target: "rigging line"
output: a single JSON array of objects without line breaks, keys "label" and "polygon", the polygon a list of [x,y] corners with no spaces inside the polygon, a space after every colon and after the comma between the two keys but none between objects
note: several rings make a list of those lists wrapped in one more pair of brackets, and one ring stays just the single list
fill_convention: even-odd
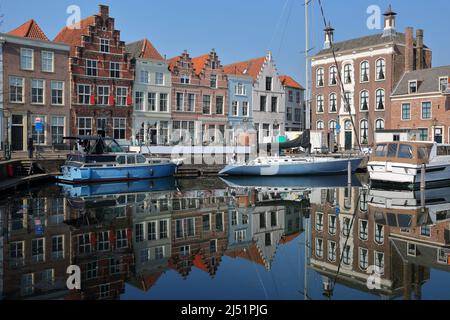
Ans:
[{"label": "rigging line", "polygon": [[266,300],[269,300],[268,296],[267,291],[264,284],[259,272],[256,265],[256,262],[254,262],[252,255],[250,251],[250,245],[247,245],[247,251],[251,261],[251,263],[253,266],[257,275],[257,277],[263,289],[264,294],[266,298]]},{"label": "rigging line", "polygon": [[[356,129],[355,123],[352,115],[350,103],[349,99],[346,97],[345,92],[345,88],[342,79],[341,71],[337,62],[336,54],[332,37],[329,37],[330,45],[331,50],[333,55],[333,59],[337,70],[337,73],[341,91],[342,96],[347,107],[348,114],[350,118],[355,136],[358,144],[359,151],[362,152],[362,149],[358,133]],[[326,29],[327,25],[327,24],[325,15],[322,3],[322,0],[318,0],[322,17],[323,19],[324,26]]]},{"label": "rigging line", "polygon": [[275,28],[271,39],[269,44],[268,48],[269,50],[272,46],[276,36],[278,30],[283,16],[284,16],[287,6],[290,0],[286,0],[283,7],[282,11],[279,17]]},{"label": "rigging line", "polygon": [[[276,56],[278,57],[281,50],[281,48],[283,44],[286,32],[287,27],[289,23],[290,18],[292,13],[292,8],[294,3],[293,0],[290,4],[288,11],[288,15],[283,28],[282,35],[280,41],[279,47]],[[288,0],[289,3],[290,0]]]}]

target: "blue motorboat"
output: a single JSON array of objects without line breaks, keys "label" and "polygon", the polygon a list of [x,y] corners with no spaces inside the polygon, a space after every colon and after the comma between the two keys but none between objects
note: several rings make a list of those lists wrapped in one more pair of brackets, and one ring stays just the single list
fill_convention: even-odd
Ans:
[{"label": "blue motorboat", "polygon": [[175,160],[160,158],[146,158],[143,154],[137,153],[127,153],[123,149],[114,139],[101,137],[82,136],[64,139],[76,140],[78,151],[68,155],[66,163],[62,167],[62,175],[56,177],[60,181],[71,183],[80,183],[103,182],[135,180],[161,178],[174,176],[177,170],[177,167],[181,164],[180,160]]},{"label": "blue motorboat", "polygon": [[258,158],[247,163],[241,163],[231,164],[225,167],[220,173],[220,175],[239,176],[301,176],[324,175],[344,174],[348,173],[349,163],[350,161],[352,173],[357,171],[361,164],[363,158],[346,158],[320,157],[304,156],[306,157],[290,157],[284,156],[282,157],[264,157]]}]

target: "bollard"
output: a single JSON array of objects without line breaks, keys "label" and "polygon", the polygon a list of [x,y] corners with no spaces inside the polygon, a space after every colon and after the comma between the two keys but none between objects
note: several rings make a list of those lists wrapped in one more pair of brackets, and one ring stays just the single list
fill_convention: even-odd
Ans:
[{"label": "bollard", "polygon": [[426,175],[426,165],[424,164],[422,164],[421,173],[420,182],[420,186],[421,190],[427,189],[426,188],[426,179],[425,181]]}]

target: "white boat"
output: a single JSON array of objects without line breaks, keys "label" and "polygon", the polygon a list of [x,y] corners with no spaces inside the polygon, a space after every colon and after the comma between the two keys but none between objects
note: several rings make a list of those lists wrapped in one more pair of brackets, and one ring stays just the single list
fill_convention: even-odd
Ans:
[{"label": "white boat", "polygon": [[375,149],[369,160],[368,167],[370,178],[373,184],[387,184],[391,186],[405,186],[409,188],[415,188],[420,186],[422,170],[425,170],[425,182],[427,187],[431,187],[450,183],[450,145],[445,145],[428,142],[387,142],[378,144]]},{"label": "white boat", "polygon": [[354,172],[358,169],[362,161],[362,158],[351,158],[347,159],[327,157],[314,157],[310,156],[300,157],[291,157],[283,156],[281,157],[261,157],[246,163],[242,163],[231,164],[225,167],[220,173],[221,175],[240,176],[304,176],[323,175],[344,174],[348,172],[348,164],[351,163],[351,171]]}]

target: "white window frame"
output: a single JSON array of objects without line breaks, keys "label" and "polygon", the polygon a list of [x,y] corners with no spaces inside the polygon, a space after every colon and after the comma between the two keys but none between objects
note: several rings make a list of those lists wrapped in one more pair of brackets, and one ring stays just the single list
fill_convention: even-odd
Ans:
[{"label": "white window frame", "polygon": [[[110,39],[104,38],[100,38],[99,47],[99,51],[102,53],[110,53],[111,46],[110,41]],[[102,46],[103,47],[107,48],[107,50],[102,50]]]},{"label": "white window frame", "polygon": [[[337,94],[333,92],[329,94],[329,113],[337,113],[338,111],[338,103]],[[332,104],[331,104],[333,100],[332,97],[334,97],[335,106],[334,104],[335,109],[333,112],[332,108]]]},{"label": "white window frame", "polygon": [[[65,121],[65,117],[63,116],[51,116],[50,128],[51,140],[52,144],[54,144],[54,136],[55,136],[54,132],[54,128],[63,128],[62,133],[62,138],[65,136],[65,128],[66,130]],[[57,119],[58,120],[56,126],[53,121],[55,119]],[[62,126],[58,121],[62,119]],[[57,136],[59,136],[59,133],[56,133]],[[61,140],[62,142],[59,143],[63,143],[63,141]]]},{"label": "white window frame", "polygon": [[[429,101],[422,101],[420,105],[420,116],[421,120],[431,120],[433,117],[433,104],[431,100]],[[424,104],[428,104],[429,102],[430,108],[430,114],[429,118],[424,118],[423,115],[423,110]]]},{"label": "white window frame", "polygon": [[242,116],[245,117],[249,117],[249,102],[247,101],[243,101],[242,104]]},{"label": "white window frame", "polygon": [[134,102],[135,110],[138,111],[145,111],[145,101],[144,92],[142,91],[136,91],[134,97]]},{"label": "white window frame", "polygon": [[[28,48],[21,48],[20,51],[20,69],[22,70],[29,71],[33,71],[34,69],[34,49]],[[25,59],[31,59],[31,67],[25,66],[24,65],[26,61]],[[30,53],[31,51],[31,57],[25,54],[26,52]]]},{"label": "white window frame", "polygon": [[[411,103],[402,103],[401,106],[401,120],[404,121],[411,121],[412,116],[411,113]],[[407,118],[407,119],[403,117],[404,113],[403,112],[403,107],[407,105],[408,107],[409,105],[409,118]]]},{"label": "white window frame", "polygon": [[[102,106],[109,106],[109,98],[111,94],[111,90],[110,86],[105,86],[101,85],[103,86],[97,86],[97,105]],[[107,92],[107,95],[105,95],[105,92]],[[105,100],[106,98],[106,102],[105,104]]]},{"label": "white window frame", "polygon": [[[51,73],[55,72],[54,71],[54,52],[50,51],[42,51],[41,54],[41,68],[42,72]],[[49,59],[51,62],[51,64],[50,69],[43,68],[45,67],[43,66],[47,66]],[[50,56],[51,58],[48,57]]]},{"label": "white window frame", "polygon": [[158,93],[152,92],[148,92],[147,95],[147,110],[150,112],[156,112],[158,111],[157,94]]},{"label": "white window frame", "polygon": [[[31,98],[30,103],[33,105],[45,105],[46,91],[46,81],[42,79],[31,79]],[[33,95],[33,89],[42,90],[42,95]],[[34,96],[38,97],[42,96],[42,102],[37,102],[33,101]],[[42,87],[37,87],[36,88],[35,83],[39,83],[42,84]]]},{"label": "white window frame", "polygon": [[151,77],[150,76],[150,72],[146,70],[140,70],[139,77],[139,83],[144,84],[150,84]]},{"label": "white window frame", "polygon": [[[338,80],[338,71],[336,66],[334,65],[329,68],[329,86],[337,86]],[[333,79],[333,75],[334,73],[334,78],[335,82],[333,85],[332,81]]]},{"label": "white window frame", "polygon": [[[417,94],[418,92],[418,81],[416,80],[409,80],[408,83],[408,94]],[[411,84],[414,83],[415,83],[416,92],[415,90],[415,92],[411,92]]]},{"label": "white window frame", "polygon": [[[166,93],[159,93],[158,98],[159,98],[158,100],[159,112],[169,112],[169,95]],[[163,106],[165,106],[165,110],[163,110]]]},{"label": "white window frame", "polygon": [[[386,111],[386,91],[382,88],[377,88],[375,92],[375,111],[382,112]],[[378,107],[379,103],[378,98],[379,97],[378,93],[381,92],[383,93],[383,109],[379,109]]]},{"label": "white window frame", "polygon": [[[127,118],[122,118],[116,117],[118,118],[113,118],[113,138],[116,140],[125,140],[126,138],[127,120]],[[120,130],[120,133],[123,129],[123,138],[119,137],[116,137],[115,132],[116,130]],[[115,126],[118,124],[120,126]],[[121,134],[119,135],[122,136]]]},{"label": "white window frame", "polygon": [[[321,67],[316,70],[316,86],[317,88],[321,88],[325,86],[325,74],[324,69],[325,68]],[[320,80],[323,83],[321,84],[320,85]]]},{"label": "white window frame", "polygon": [[236,101],[232,101],[232,116],[239,116],[239,102],[235,100]]},{"label": "white window frame", "polygon": [[[98,60],[92,59],[86,59],[86,75],[92,77],[98,77],[99,73],[98,64]],[[88,71],[91,71],[91,74],[89,74],[90,72]]]},{"label": "white window frame", "polygon": [[[127,106],[128,91],[128,87],[116,87],[116,105],[119,106],[124,107],[122,106]],[[123,90],[125,90],[125,94],[123,94]],[[122,94],[119,94],[120,93]]]},{"label": "white window frame", "polygon": [[[120,63],[118,62],[111,61],[110,64],[110,77],[115,79],[119,79],[120,77],[120,73],[121,69],[120,67]],[[119,68],[116,68],[117,67]]]},{"label": "white window frame", "polygon": [[[386,79],[386,60],[383,58],[379,58],[381,59],[377,59],[375,65],[375,77],[376,81],[385,81]],[[379,66],[379,62],[381,62],[383,63],[381,69],[382,67],[383,75],[384,73],[384,78],[379,78],[379,71],[378,73]]]},{"label": "white window frame", "polygon": [[[365,60],[366,61],[362,61],[360,65],[360,83],[365,83],[370,82],[370,65],[369,61]],[[366,64],[367,64],[367,80],[363,80],[363,65]]]},{"label": "white window frame", "polygon": [[[11,91],[9,94],[9,102],[12,103],[18,104],[22,104],[25,102],[25,98],[24,94],[25,90],[25,80],[23,77],[11,76],[9,78],[9,90],[11,87],[13,81],[14,83],[14,87],[18,87],[18,85],[17,85],[20,80],[21,84],[21,95],[22,99],[20,100],[11,100]],[[17,92],[16,91],[16,96],[18,96]]]},{"label": "white window frame", "polygon": [[[87,105],[91,105],[91,101],[90,100],[92,93],[92,89],[91,85],[87,84],[78,84],[77,87],[77,102],[78,104]],[[86,94],[85,90],[83,90],[83,94],[81,95],[83,98],[81,103],[80,100],[80,88],[83,87],[84,89],[89,88],[89,94]],[[88,103],[85,103],[85,100],[87,96]]]},{"label": "white window frame", "polygon": [[[90,135],[94,134],[93,133],[93,118],[91,117],[77,117],[77,127],[78,133],[80,133],[80,130],[82,130],[86,133],[82,134],[79,134],[80,135],[89,135],[85,132],[88,131],[90,131]],[[84,119],[85,124],[82,129],[81,127],[80,126],[80,120],[83,119]],[[87,119],[91,120],[90,121],[91,126],[90,127],[86,127]]]},{"label": "white window frame", "polygon": [[[50,90],[51,88],[51,105],[56,106],[64,106],[65,104],[65,99],[64,95],[65,91],[65,85],[64,81],[60,81],[52,80]],[[61,91],[61,99],[62,103],[54,103],[53,99],[54,97],[53,92],[55,91]],[[55,89],[54,86],[54,85],[58,85],[56,84],[62,84],[61,90],[60,88]]]},{"label": "white window frame", "polygon": [[165,84],[165,76],[163,72],[156,72],[155,75],[155,85],[157,85],[164,86]]}]

